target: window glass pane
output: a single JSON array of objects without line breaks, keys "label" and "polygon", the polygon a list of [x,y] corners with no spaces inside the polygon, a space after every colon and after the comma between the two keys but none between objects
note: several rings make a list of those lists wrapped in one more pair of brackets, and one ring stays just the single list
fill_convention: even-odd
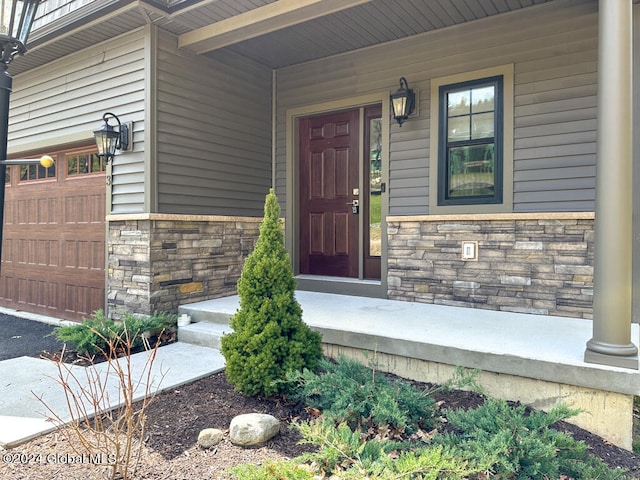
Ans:
[{"label": "window glass pane", "polygon": [[77,173],[77,166],[78,168],[77,161],[77,157],[75,156],[69,156],[71,157],[67,157],[67,174],[71,176],[72,175],[76,175]]},{"label": "window glass pane", "polygon": [[493,150],[493,144],[453,147],[449,149],[447,174],[448,172],[447,187],[448,198],[474,196],[492,196],[495,192],[495,168]]},{"label": "window glass pane", "polygon": [[493,111],[488,113],[476,114],[472,116],[472,138],[475,139],[494,137],[494,115]]},{"label": "window glass pane", "polygon": [[96,153],[88,153],[87,154],[75,155],[66,157],[67,165],[67,175],[71,176],[94,173],[98,173],[106,171],[106,165]]},{"label": "window glass pane", "polygon": [[100,161],[100,157],[96,154],[92,154],[91,157],[91,172],[98,172],[103,171],[103,169]]},{"label": "window glass pane", "polygon": [[48,178],[47,177],[47,172],[44,166],[43,166],[39,164],[36,165],[37,169],[37,178],[42,179]]},{"label": "window glass pane", "polygon": [[472,101],[472,112],[474,113],[485,112],[494,110],[494,98],[495,86],[485,86],[487,87],[476,88],[472,89],[471,93]]},{"label": "window glass pane", "polygon": [[50,167],[47,168],[47,178],[55,178],[56,174],[56,169],[55,164]]},{"label": "window glass pane", "polygon": [[10,184],[11,183],[10,178],[11,170],[12,170],[10,166],[7,166],[5,172],[5,182],[6,184]]},{"label": "window glass pane", "polygon": [[448,124],[448,140],[453,141],[468,140],[470,137],[470,116],[464,116],[458,117],[450,118]]},{"label": "window glass pane", "polygon": [[382,123],[380,118],[370,119],[369,131],[370,143],[370,176],[369,199],[369,256],[381,256],[381,190],[382,168],[381,156],[382,128]]},{"label": "window glass pane", "polygon": [[448,115],[449,117],[461,115],[468,115],[470,112],[470,93],[469,89],[464,91],[456,92],[452,92],[448,94]]},{"label": "window glass pane", "polygon": [[21,165],[20,168],[20,180],[23,181],[28,180],[28,170],[27,165]]},{"label": "window glass pane", "polygon": [[28,180],[32,180],[37,178],[37,167],[35,164],[31,164],[29,165],[28,166]]}]

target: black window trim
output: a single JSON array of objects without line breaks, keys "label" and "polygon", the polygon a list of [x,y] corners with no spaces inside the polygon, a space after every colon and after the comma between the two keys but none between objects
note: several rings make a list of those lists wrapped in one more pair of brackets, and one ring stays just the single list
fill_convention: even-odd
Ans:
[{"label": "black window trim", "polygon": [[[504,127],[504,75],[498,75],[490,77],[476,79],[439,86],[439,95],[438,102],[439,106],[438,159],[437,185],[438,189],[437,196],[438,206],[465,205],[503,204],[503,169],[504,157],[503,153]],[[452,142],[448,142],[448,122],[446,93],[484,85],[494,85],[496,89],[496,94],[494,98],[495,125],[493,141],[494,145],[495,171],[495,193],[491,196],[471,196],[459,198],[446,198],[447,184],[447,156],[448,146],[483,144],[487,143],[486,139]]]}]

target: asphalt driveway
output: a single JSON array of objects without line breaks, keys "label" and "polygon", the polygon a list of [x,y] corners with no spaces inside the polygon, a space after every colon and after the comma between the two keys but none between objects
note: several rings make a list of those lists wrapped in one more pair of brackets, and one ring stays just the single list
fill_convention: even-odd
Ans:
[{"label": "asphalt driveway", "polygon": [[38,356],[42,351],[55,352],[61,350],[63,344],[57,341],[54,336],[49,336],[56,326],[40,322],[0,313],[0,361],[6,360],[23,356]]}]

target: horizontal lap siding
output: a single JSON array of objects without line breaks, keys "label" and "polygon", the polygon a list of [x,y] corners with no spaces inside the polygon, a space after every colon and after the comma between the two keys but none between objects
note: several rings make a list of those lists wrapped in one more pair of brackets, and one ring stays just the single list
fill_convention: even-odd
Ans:
[{"label": "horizontal lap siding", "polygon": [[597,83],[597,11],[594,4],[594,11],[584,16],[590,20],[581,30],[568,33],[560,48],[548,44],[546,37],[541,37],[537,43],[545,47],[546,56],[516,63],[515,74],[514,187],[514,210],[522,212],[531,211],[589,211],[595,208],[596,119]]},{"label": "horizontal lap siding", "polygon": [[576,2],[560,1],[428,33],[411,38],[339,56],[285,69],[278,72],[278,92],[277,181],[278,193],[283,197],[286,179],[285,136],[286,109],[382,91],[391,93],[397,89],[399,76],[406,76],[410,86],[418,91],[418,115],[400,127],[391,125],[389,205],[391,215],[428,213],[430,126],[430,79],[512,63],[515,71],[514,130],[514,211],[546,211],[593,210],[595,194],[595,160],[597,33],[597,1],[584,0]]},{"label": "horizontal lap siding", "polygon": [[219,53],[215,59],[179,54],[176,49],[176,38],[168,35],[160,35],[159,40],[157,91],[158,145],[158,208],[161,213],[238,215],[262,215],[264,198],[271,184],[271,71],[236,56]]},{"label": "horizontal lap siding", "polygon": [[134,121],[134,141],[133,150],[116,155],[113,168],[112,213],[142,212],[144,208],[144,166],[143,161],[145,76],[144,45],[144,33],[142,29],[131,33],[84,50],[23,74],[16,76],[11,101],[9,135],[9,148],[12,153],[31,150],[36,146],[40,150],[79,140],[90,141],[94,130],[99,129],[102,124],[102,115],[106,112],[113,112],[124,122]]}]

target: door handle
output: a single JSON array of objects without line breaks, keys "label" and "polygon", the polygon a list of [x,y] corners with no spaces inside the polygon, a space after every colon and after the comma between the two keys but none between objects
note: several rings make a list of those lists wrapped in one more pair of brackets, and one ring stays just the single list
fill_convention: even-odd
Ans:
[{"label": "door handle", "polygon": [[359,201],[360,200],[356,199],[351,202],[348,202],[345,204],[350,205],[351,205],[351,209],[353,214],[358,214],[359,212]]}]

